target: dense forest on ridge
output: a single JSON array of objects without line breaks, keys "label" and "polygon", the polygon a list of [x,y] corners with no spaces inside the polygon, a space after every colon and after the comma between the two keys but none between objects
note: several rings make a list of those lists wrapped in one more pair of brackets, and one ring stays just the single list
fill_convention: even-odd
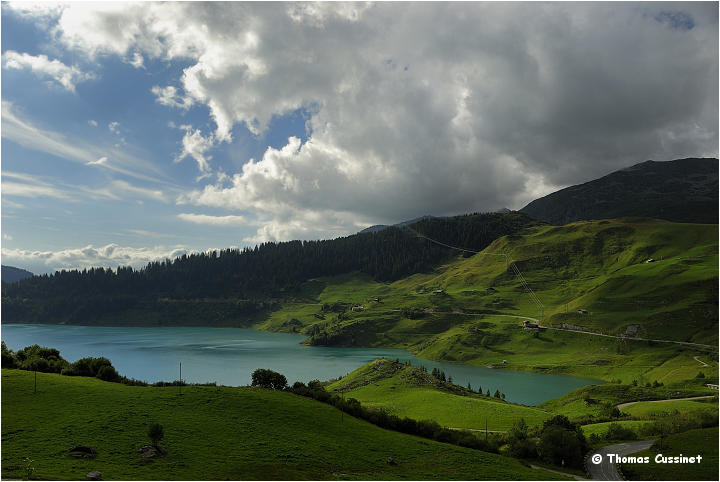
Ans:
[{"label": "dense forest on ridge", "polygon": [[[97,311],[124,310],[139,302],[147,302],[162,299],[187,300],[209,298],[263,300],[292,297],[297,287],[308,279],[357,271],[368,274],[378,281],[392,281],[410,274],[427,270],[448,258],[453,251],[418,236],[423,235],[447,244],[480,251],[498,237],[515,233],[539,223],[522,212],[472,214],[446,218],[427,218],[402,228],[393,227],[373,233],[360,233],[332,240],[276,242],[264,243],[251,248],[224,250],[184,255],[175,259],[153,262],[138,270],[128,267],[62,271],[2,285],[3,318],[7,321],[73,320],[79,318],[92,319]],[[252,312],[257,306],[248,306]]]}]

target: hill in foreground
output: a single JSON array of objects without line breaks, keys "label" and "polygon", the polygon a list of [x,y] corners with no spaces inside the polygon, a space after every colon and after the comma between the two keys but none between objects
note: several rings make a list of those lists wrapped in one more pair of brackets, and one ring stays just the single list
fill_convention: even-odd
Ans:
[{"label": "hill in foreground", "polygon": [[[33,372],[2,369],[2,478],[20,478],[26,475],[25,466],[34,466],[33,479],[82,479],[91,471],[100,471],[104,480],[243,480],[353,479],[368,480],[406,479],[500,479],[515,480],[560,478],[556,474],[526,467],[516,460],[479,451],[436,442],[383,429],[341,413],[333,407],[285,392],[249,388],[209,387],[184,387],[180,396],[176,387],[138,387],[105,382],[96,379],[37,373],[37,393],[33,393]],[[162,442],[168,453],[166,457],[146,460],[137,450],[147,441],[148,425],[155,422],[164,425],[165,436]],[[69,449],[79,443],[97,449],[97,457],[89,459],[75,459],[67,455]],[[398,465],[387,464],[387,457],[392,457]]]},{"label": "hill in foreground", "polygon": [[522,418],[531,426],[541,425],[544,420],[552,417],[553,413],[537,408],[508,403],[498,398],[477,393],[478,386],[474,391],[439,379],[419,368],[387,359],[379,359],[361,367],[337,381],[329,385],[328,389],[359,400],[364,406],[384,409],[393,415],[421,420],[432,419],[444,426],[481,431],[487,426],[487,431],[508,431],[518,419]]},{"label": "hill in foreground", "polygon": [[689,158],[665,162],[648,161],[614,172],[596,180],[566,188],[531,202],[520,210],[536,219],[556,225],[564,225],[575,221],[627,217],[647,217],[679,222],[702,223],[718,223],[718,158]]}]

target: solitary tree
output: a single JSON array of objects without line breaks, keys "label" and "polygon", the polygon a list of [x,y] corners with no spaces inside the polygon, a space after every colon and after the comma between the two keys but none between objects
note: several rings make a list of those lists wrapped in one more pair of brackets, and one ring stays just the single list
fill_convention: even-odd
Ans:
[{"label": "solitary tree", "polygon": [[158,423],[152,423],[148,429],[148,435],[152,442],[153,446],[157,446],[159,442],[164,436],[164,430],[162,425]]}]

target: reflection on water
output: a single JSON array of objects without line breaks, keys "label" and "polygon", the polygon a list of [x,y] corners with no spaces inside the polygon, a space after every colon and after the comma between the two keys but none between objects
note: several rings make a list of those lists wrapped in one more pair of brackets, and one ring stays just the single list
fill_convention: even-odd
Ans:
[{"label": "reflection on water", "polygon": [[190,327],[99,327],[56,325],[28,325],[2,324],[2,338],[10,349],[16,350],[35,343],[59,349],[64,358],[71,361],[88,356],[104,356],[110,359],[119,372],[126,376],[151,382],[162,380],[170,381],[179,378],[179,363],[183,365],[183,379],[189,382],[214,382],[233,386],[250,384],[252,372],[258,368],[267,368],[283,373],[291,384],[295,381],[326,380],[343,376],[371,360],[381,357],[410,361],[413,366],[425,366],[430,372],[434,367],[442,370],[458,384],[464,386],[481,387],[494,393],[497,388],[505,394],[508,401],[533,405],[562,395],[575,388],[600,382],[596,380],[575,377],[497,370],[467,365],[453,364],[418,359],[404,349],[309,347],[300,344],[304,337],[300,335],[263,332],[245,329]]}]

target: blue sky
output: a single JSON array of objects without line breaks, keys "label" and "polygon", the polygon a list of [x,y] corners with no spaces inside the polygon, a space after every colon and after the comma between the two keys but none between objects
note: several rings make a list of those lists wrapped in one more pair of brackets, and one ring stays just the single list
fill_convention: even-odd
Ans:
[{"label": "blue sky", "polygon": [[2,262],[41,273],[63,268],[134,265],[184,252],[250,245],[266,241],[326,238],[349,234],[371,224],[396,222],[426,214],[443,215],[521,207],[534,198],[644,160],[717,155],[717,5],[685,3],[601,4],[348,4],[144,3],[83,4],[2,3]]}]

